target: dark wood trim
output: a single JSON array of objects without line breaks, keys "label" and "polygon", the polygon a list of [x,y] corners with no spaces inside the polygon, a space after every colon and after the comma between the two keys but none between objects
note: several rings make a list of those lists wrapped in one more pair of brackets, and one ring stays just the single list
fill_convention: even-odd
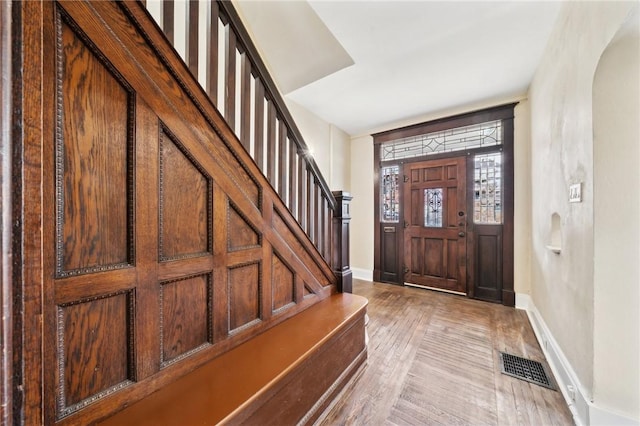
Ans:
[{"label": "dark wood trim", "polygon": [[304,157],[298,154],[298,171],[297,169],[298,177],[298,213],[297,218],[300,225],[305,232],[307,232],[307,226],[308,222],[307,217],[308,206],[307,187],[307,174],[306,161]]},{"label": "dark wood trim", "polygon": [[163,20],[162,25],[164,33],[171,45],[174,45],[175,9],[174,0],[163,0],[162,5],[162,12]]},{"label": "dark wood trim", "polygon": [[0,249],[2,256],[0,267],[1,286],[0,295],[0,424],[13,425],[13,294],[12,235],[13,200],[12,195],[12,156],[13,152],[12,135],[12,86],[13,82],[12,67],[12,2],[0,2],[0,71],[2,78],[0,89],[0,153],[0,216],[2,223],[0,234]]},{"label": "dark wood trim", "polygon": [[467,295],[472,298],[475,297],[475,256],[472,255],[475,244],[475,225],[473,219],[473,205],[474,187],[473,183],[474,163],[468,156],[466,164],[467,172],[466,198],[467,202],[466,208],[467,210],[467,223],[466,234],[467,242],[466,247],[467,251],[466,255],[467,269]]},{"label": "dark wood trim", "polygon": [[381,272],[382,267],[381,263],[382,257],[381,249],[380,200],[380,170],[381,166],[380,157],[380,147],[375,145],[374,146],[374,161],[373,168],[374,204],[374,261],[373,280],[378,282],[382,281]]},{"label": "dark wood trim", "polygon": [[254,153],[253,158],[260,170],[264,173],[264,98],[264,88],[260,79],[256,77],[255,86],[254,106],[255,112],[254,135]]},{"label": "dark wood trim", "polygon": [[323,253],[326,260],[330,262],[332,244],[331,243],[333,233],[331,232],[332,220],[332,211],[329,209],[328,204],[326,197],[322,196],[322,203],[323,225],[323,230],[322,234],[324,239],[324,248]]},{"label": "dark wood trim", "polygon": [[232,28],[229,25],[225,27],[225,47],[226,69],[226,76],[225,83],[226,87],[225,106],[225,119],[232,130],[235,131],[235,123],[236,87],[236,35]]},{"label": "dark wood trim", "polygon": [[512,117],[503,120],[504,148],[503,154],[504,192],[504,213],[503,236],[503,271],[502,303],[507,306],[515,306],[514,275],[514,180],[514,119]]},{"label": "dark wood trim", "polygon": [[[12,258],[7,268],[11,268],[11,275],[8,282],[12,291],[11,306],[11,327],[12,339],[8,343],[12,350],[11,356],[8,360],[11,364],[11,386],[9,398],[9,403],[12,408],[6,417],[13,417],[13,424],[24,424],[24,413],[22,409],[24,398],[23,339],[24,320],[23,313],[24,308],[23,297],[22,260],[23,256],[22,249],[23,230],[22,213],[22,160],[23,129],[21,124],[23,120],[22,102],[23,82],[23,68],[19,57],[23,56],[24,45],[22,31],[22,7],[15,7],[16,3],[11,1],[11,15],[8,19],[7,28],[11,29],[11,43],[8,48],[11,53],[11,67],[10,78],[11,104],[3,104],[3,108],[12,107],[11,139],[2,139],[2,144],[11,141],[10,153],[13,164],[10,171],[12,178],[11,187],[12,205],[11,214],[13,235],[11,244]],[[5,22],[1,23],[5,28]]]},{"label": "dark wood trim", "polygon": [[314,181],[314,194],[315,198],[314,203],[314,222],[313,239],[314,243],[319,249],[321,251],[322,244],[321,241],[321,236],[320,232],[322,224],[321,221],[320,212],[322,207],[321,202],[322,197],[318,187],[317,182]]},{"label": "dark wood trim", "polygon": [[267,159],[267,164],[266,168],[267,172],[267,178],[275,190],[276,162],[276,111],[273,102],[269,100],[267,107],[267,147],[266,151]]},{"label": "dark wood trim", "polygon": [[296,218],[298,218],[297,209],[297,188],[298,184],[297,179],[298,174],[297,171],[295,143],[288,139],[289,153],[289,209]]},{"label": "dark wood trim", "polygon": [[188,9],[186,15],[186,44],[187,42],[186,51],[186,62],[191,72],[197,80],[198,76],[198,62],[199,54],[198,50],[199,40],[199,0],[189,0],[187,7]]},{"label": "dark wood trim", "polygon": [[207,78],[206,91],[214,105],[217,105],[218,101],[218,62],[219,22],[219,12],[218,3],[212,1],[208,3],[209,10],[207,27],[208,29],[207,64],[208,68],[207,73]]},{"label": "dark wood trim", "polygon": [[[41,348],[43,334],[42,307],[43,289],[42,222],[43,210],[41,193],[42,183],[42,167],[44,136],[53,134],[52,123],[45,118],[44,110],[53,111],[53,79],[45,79],[40,67],[43,60],[46,67],[51,67],[54,55],[47,48],[42,25],[52,14],[53,2],[13,2],[14,17],[13,64],[14,92],[13,97],[14,109],[13,146],[14,160],[13,171],[15,179],[13,183],[14,229],[13,289],[14,331],[13,347],[14,351],[13,383],[14,391],[14,423],[19,424],[36,423],[35,419],[45,419],[47,409],[43,401],[43,358]],[[30,58],[38,61],[40,66],[25,66],[22,58]],[[26,413],[25,400],[29,405],[29,414]]]},{"label": "dark wood trim", "polygon": [[240,90],[241,98],[241,118],[240,139],[247,152],[250,152],[251,115],[251,63],[245,51],[241,56],[241,86]]},{"label": "dark wood trim", "polygon": [[350,250],[349,246],[350,238],[350,222],[351,218],[349,205],[353,198],[352,194],[342,191],[337,191],[332,194],[339,202],[339,208],[335,211],[335,215],[333,219],[333,238],[335,243],[334,248],[334,257],[332,260],[333,270],[338,282],[338,291],[352,293],[353,284],[352,273],[350,266]]},{"label": "dark wood trim", "polygon": [[287,186],[288,177],[287,156],[287,128],[285,123],[280,119],[278,129],[278,140],[279,138],[278,147],[278,192],[283,200],[286,200],[285,194]]},{"label": "dark wood trim", "polygon": [[316,210],[315,198],[314,194],[315,190],[314,179],[312,172],[308,167],[305,171],[306,177],[306,186],[307,212],[307,225],[306,232],[309,237],[315,246],[317,242],[313,237],[315,234],[314,230],[316,225],[314,221],[314,217]]}]

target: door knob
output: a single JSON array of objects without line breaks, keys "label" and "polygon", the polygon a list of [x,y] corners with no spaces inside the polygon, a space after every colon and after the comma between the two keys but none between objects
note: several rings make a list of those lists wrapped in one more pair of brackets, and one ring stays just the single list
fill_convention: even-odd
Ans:
[{"label": "door knob", "polygon": [[458,235],[459,237],[463,237],[465,236],[465,232],[459,232]]}]

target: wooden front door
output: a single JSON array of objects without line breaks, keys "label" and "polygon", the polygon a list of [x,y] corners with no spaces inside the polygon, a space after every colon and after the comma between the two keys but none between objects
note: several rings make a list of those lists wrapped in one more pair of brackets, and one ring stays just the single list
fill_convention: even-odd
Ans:
[{"label": "wooden front door", "polygon": [[426,287],[467,294],[466,235],[467,216],[466,207],[466,156],[404,164],[404,242],[405,284]]}]

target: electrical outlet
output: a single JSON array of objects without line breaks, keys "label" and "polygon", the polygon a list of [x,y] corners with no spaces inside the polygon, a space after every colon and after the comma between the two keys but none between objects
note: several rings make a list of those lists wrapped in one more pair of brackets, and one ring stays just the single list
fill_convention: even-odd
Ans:
[{"label": "electrical outlet", "polygon": [[567,388],[567,392],[569,397],[572,402],[575,402],[575,390],[574,386],[570,385],[568,385]]}]

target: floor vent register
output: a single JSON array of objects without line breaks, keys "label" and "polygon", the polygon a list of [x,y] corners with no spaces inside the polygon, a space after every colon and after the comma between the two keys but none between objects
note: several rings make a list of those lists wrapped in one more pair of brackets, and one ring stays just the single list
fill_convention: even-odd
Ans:
[{"label": "floor vent register", "polygon": [[550,380],[543,365],[539,362],[520,357],[502,352],[500,352],[501,364],[502,373],[535,384],[551,389],[555,389]]}]

